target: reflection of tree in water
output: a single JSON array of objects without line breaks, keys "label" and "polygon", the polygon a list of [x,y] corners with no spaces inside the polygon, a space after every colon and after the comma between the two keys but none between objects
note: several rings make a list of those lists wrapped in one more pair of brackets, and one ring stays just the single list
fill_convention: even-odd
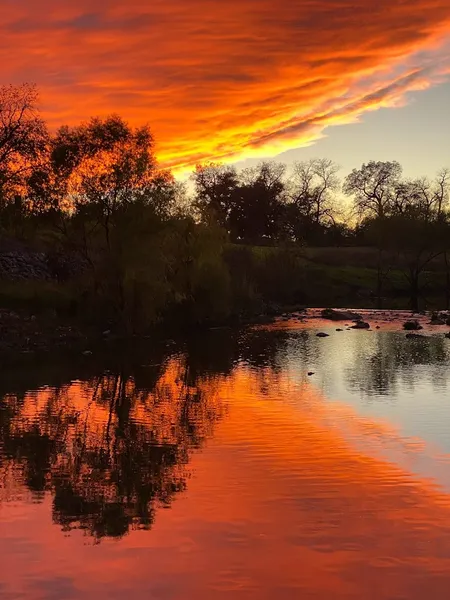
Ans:
[{"label": "reflection of tree in water", "polygon": [[222,410],[212,382],[187,385],[185,379],[186,365],[183,359],[169,361],[151,391],[137,388],[133,377],[122,374],[104,375],[88,382],[76,382],[54,390],[44,390],[26,395],[20,402],[13,396],[4,398],[0,418],[3,457],[21,471],[22,477],[29,489],[39,494],[49,490],[53,493],[53,517],[64,529],[81,528],[98,538],[105,536],[121,536],[131,528],[149,528],[153,522],[156,505],[169,505],[177,492],[185,488],[187,475],[186,468],[190,451],[201,446],[212,431],[214,424],[221,415]]},{"label": "reflection of tree in water", "polygon": [[248,368],[254,369],[254,373],[259,381],[259,391],[263,394],[268,391],[269,379],[273,384],[274,376],[281,373],[283,366],[282,350],[286,348],[288,334],[284,331],[270,331],[250,328],[243,330],[222,328],[211,331],[206,331],[187,342],[185,348],[187,359],[186,371],[187,383],[192,384],[200,377],[204,379],[212,375],[220,375],[225,377],[231,374],[238,365],[243,364]]},{"label": "reflection of tree in water", "polygon": [[207,332],[191,341],[186,346],[190,375],[194,380],[197,376],[211,373],[229,375],[238,364],[242,362],[251,367],[268,367],[277,371],[283,367],[280,361],[280,352],[286,345],[288,333],[284,331],[268,331],[264,329],[258,329],[236,330],[223,328]]},{"label": "reflection of tree in water", "polygon": [[[404,334],[399,334],[388,332],[382,332],[376,335],[374,345],[363,344],[355,349],[353,364],[346,371],[346,377],[349,388],[365,393],[369,396],[378,395],[394,395],[397,391],[400,383],[404,389],[413,389],[426,376],[433,386],[443,386],[448,382],[447,369],[442,367],[448,365],[450,358],[448,350],[448,341],[441,336],[430,336],[414,339],[407,339]],[[426,371],[419,367],[427,367]]]},{"label": "reflection of tree in water", "polygon": [[7,486],[6,478],[20,479],[38,499],[50,490],[53,497],[53,518],[64,530],[81,529],[98,539],[104,536],[120,537],[133,528],[151,528],[157,507],[170,505],[176,494],[185,489],[188,476],[187,466],[190,453],[204,444],[224,410],[217,391],[220,377],[228,375],[239,361],[243,360],[255,366],[275,365],[280,341],[276,336],[256,332],[244,334],[225,330],[212,333],[182,345],[182,353],[170,356],[165,352],[139,360],[130,367],[100,368],[101,376],[71,375],[64,384],[58,379],[52,387],[42,387],[38,392],[25,392],[22,383],[0,400],[0,488]]}]

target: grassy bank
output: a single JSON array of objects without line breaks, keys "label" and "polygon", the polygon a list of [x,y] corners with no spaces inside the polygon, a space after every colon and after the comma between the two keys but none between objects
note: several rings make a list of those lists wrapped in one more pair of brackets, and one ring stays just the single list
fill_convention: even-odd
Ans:
[{"label": "grassy bank", "polygon": [[[184,282],[184,293],[173,293],[174,284],[166,280],[145,290],[138,299],[139,315],[125,313],[128,322],[133,322],[133,330],[127,330],[126,325],[110,308],[117,300],[93,294],[89,274],[75,280],[63,282],[31,281],[2,282],[0,286],[0,319],[3,349],[11,349],[17,346],[25,350],[62,344],[71,344],[85,339],[86,335],[100,335],[107,329],[121,334],[142,334],[159,327],[171,331],[192,326],[198,327],[250,321],[267,315],[271,316],[302,306],[319,307],[326,306],[358,308],[377,308],[377,253],[371,248],[354,248],[312,249],[239,246],[228,244],[210,261],[189,272],[189,280]],[[383,282],[382,308],[409,308],[409,282],[401,269],[391,269]],[[421,277],[423,308],[433,309],[445,308],[444,282],[445,274],[436,262]],[[168,290],[162,300],[160,296],[155,300],[154,296],[163,287]],[[134,306],[126,306],[123,311],[134,311]]]}]

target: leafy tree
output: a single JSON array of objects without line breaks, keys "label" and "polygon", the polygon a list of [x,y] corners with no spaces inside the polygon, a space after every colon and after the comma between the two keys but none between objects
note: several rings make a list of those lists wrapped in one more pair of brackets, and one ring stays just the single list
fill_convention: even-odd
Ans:
[{"label": "leafy tree", "polygon": [[18,195],[22,195],[23,191],[24,179],[40,161],[47,148],[48,138],[46,126],[40,115],[37,107],[38,95],[35,87],[28,84],[17,86],[0,86],[0,203],[6,203]]},{"label": "leafy tree", "polygon": [[265,240],[276,240],[280,233],[280,228],[285,200],[285,189],[284,176],[286,168],[283,164],[271,162],[262,162],[256,167],[243,170],[239,177],[240,182],[239,191],[230,214],[230,229],[233,233],[235,238],[254,243],[260,243]]},{"label": "leafy tree", "polygon": [[344,192],[349,195],[353,195],[355,203],[355,207],[359,215],[364,218],[369,217],[377,217],[381,218],[391,213],[395,202],[396,192],[402,173],[402,166],[396,161],[385,162],[377,161],[370,161],[359,169],[355,169],[346,177],[343,188]]},{"label": "leafy tree", "polygon": [[201,214],[206,222],[211,221],[218,223],[222,227],[228,230],[230,214],[235,200],[238,187],[238,177],[235,168],[215,163],[209,163],[209,164],[197,166],[192,178],[195,186],[195,199]]},{"label": "leafy tree", "polygon": [[286,168],[283,164],[268,162],[263,162],[255,167],[244,169],[239,175],[234,168],[212,163],[197,167],[193,177],[195,188],[195,198],[204,222],[209,223],[213,222],[224,228],[234,240],[242,240],[259,243],[264,240],[275,240],[279,234],[283,204],[285,200],[285,187],[284,176]]}]

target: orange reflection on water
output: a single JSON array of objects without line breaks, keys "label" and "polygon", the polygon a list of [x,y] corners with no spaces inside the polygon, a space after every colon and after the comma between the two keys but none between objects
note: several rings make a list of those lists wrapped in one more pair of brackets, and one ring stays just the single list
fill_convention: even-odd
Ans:
[{"label": "orange reflection on water", "polygon": [[[151,531],[135,531],[114,544],[105,539],[99,546],[87,545],[76,531],[68,538],[50,523],[51,499],[48,494],[42,504],[2,504],[5,528],[0,547],[4,569],[4,589],[33,599],[51,597],[49,591],[73,598],[220,598],[411,598],[447,598],[450,587],[450,498],[430,480],[423,479],[362,449],[381,437],[398,442],[398,433],[388,425],[361,418],[345,405],[329,402],[310,384],[296,384],[284,372],[240,366],[228,377],[200,378],[194,388],[200,402],[195,403],[200,430],[211,433],[211,411],[225,403],[229,408],[201,453],[190,454],[189,479],[170,510],[159,510]],[[183,445],[182,426],[173,437],[174,407],[182,396],[183,369],[173,360],[159,379],[146,404],[139,403],[132,410],[151,429],[160,422],[164,440]],[[405,440],[405,451],[422,452],[422,444]],[[346,437],[338,425],[343,419],[351,422],[351,437]],[[29,416],[31,397],[25,400],[24,411]],[[81,402],[77,410],[88,410]],[[14,551],[6,552],[7,543]],[[158,405],[157,397],[166,399]]]}]

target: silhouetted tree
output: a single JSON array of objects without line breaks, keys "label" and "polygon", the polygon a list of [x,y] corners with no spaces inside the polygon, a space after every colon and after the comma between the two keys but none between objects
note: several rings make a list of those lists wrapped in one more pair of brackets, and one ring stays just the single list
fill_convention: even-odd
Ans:
[{"label": "silhouetted tree", "polygon": [[337,174],[339,167],[333,161],[326,159],[312,159],[308,161],[294,163],[292,175],[287,179],[286,185],[289,202],[285,207],[283,215],[283,228],[289,239],[315,244],[325,238],[325,232],[330,225],[335,225],[336,210],[335,193],[340,189],[340,183]]},{"label": "silhouetted tree", "polygon": [[246,169],[242,171],[239,178],[240,184],[237,196],[230,214],[230,229],[236,239],[252,243],[260,243],[266,240],[276,240],[281,230],[281,220],[285,198],[285,184],[283,179],[286,168],[284,164],[269,162],[262,162],[258,166]]},{"label": "silhouetted tree", "polygon": [[448,244],[448,239],[450,232],[448,224],[440,220],[429,221],[419,212],[415,213],[411,211],[408,215],[395,215],[379,220],[382,243],[390,256],[396,258],[395,265],[404,275],[408,283],[409,288],[411,309],[415,311],[419,310],[419,298],[423,293],[422,276],[429,264],[444,252]]},{"label": "silhouetted tree", "polygon": [[235,168],[215,163],[210,163],[205,165],[198,165],[193,175],[193,179],[195,187],[195,197],[196,203],[204,220],[207,222],[212,220],[217,223],[222,227],[228,230],[230,225],[229,223],[230,215],[237,197],[238,181],[238,177]]},{"label": "silhouetted tree", "polygon": [[313,223],[318,224],[323,222],[334,221],[334,212],[335,210],[333,194],[339,190],[340,184],[337,174],[339,170],[339,166],[329,159],[314,159],[307,161],[294,163],[293,168],[293,175],[289,180],[290,188],[289,192],[291,201],[299,208],[301,214],[310,219]]},{"label": "silhouetted tree", "polygon": [[370,161],[359,169],[355,169],[346,177],[343,188],[345,193],[354,197],[355,207],[358,213],[362,217],[383,217],[391,213],[394,203],[395,203],[396,191],[398,185],[402,174],[402,167],[397,161],[385,162]]},{"label": "silhouetted tree", "polygon": [[35,87],[28,84],[17,86],[0,86],[0,203],[4,203],[23,193],[24,178],[38,162],[48,145],[48,136],[46,126],[39,114],[37,105],[38,95]]}]

